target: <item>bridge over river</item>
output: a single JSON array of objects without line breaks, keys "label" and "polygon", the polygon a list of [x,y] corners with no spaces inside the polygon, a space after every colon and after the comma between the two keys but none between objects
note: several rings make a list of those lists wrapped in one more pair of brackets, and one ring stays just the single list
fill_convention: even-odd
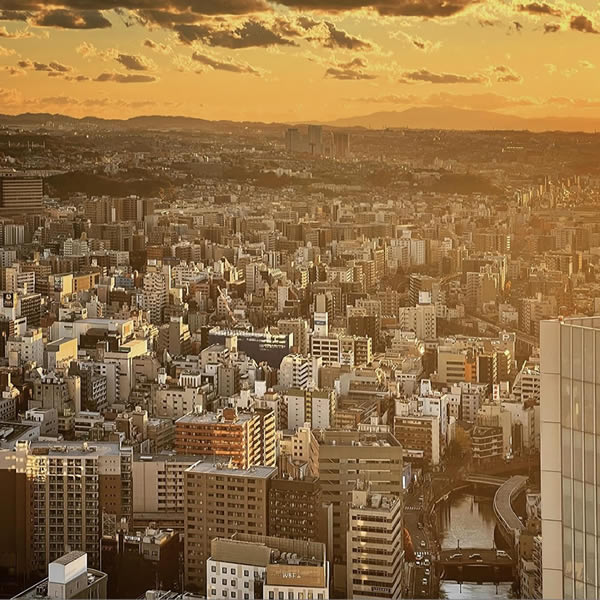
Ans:
[{"label": "bridge over river", "polygon": [[515,560],[507,554],[500,554],[494,549],[466,548],[458,548],[440,552],[436,565],[440,578],[446,580],[453,580],[459,582],[490,583],[499,583],[513,580],[514,576]]}]

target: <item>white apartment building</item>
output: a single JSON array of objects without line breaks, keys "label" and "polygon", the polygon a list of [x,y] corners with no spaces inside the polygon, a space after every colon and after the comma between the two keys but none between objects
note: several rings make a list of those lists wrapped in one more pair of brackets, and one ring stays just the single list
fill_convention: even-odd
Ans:
[{"label": "white apartment building", "polygon": [[402,331],[413,331],[420,340],[432,340],[437,338],[436,308],[434,304],[423,304],[412,307],[401,307],[399,310],[399,326]]}]

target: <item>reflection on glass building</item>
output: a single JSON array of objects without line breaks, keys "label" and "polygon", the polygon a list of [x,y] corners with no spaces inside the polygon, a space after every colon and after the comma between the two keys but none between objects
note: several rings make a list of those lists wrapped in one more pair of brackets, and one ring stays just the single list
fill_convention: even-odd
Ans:
[{"label": "reflection on glass building", "polygon": [[542,322],[540,330],[541,356],[541,468],[543,563],[543,592],[545,598],[600,598],[600,486],[600,317],[585,318],[563,319]]}]

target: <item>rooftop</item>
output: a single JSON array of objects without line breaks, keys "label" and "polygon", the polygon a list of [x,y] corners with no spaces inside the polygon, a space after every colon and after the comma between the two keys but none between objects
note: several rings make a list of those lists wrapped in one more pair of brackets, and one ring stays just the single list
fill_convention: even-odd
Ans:
[{"label": "rooftop", "polygon": [[227,418],[223,412],[205,412],[201,413],[191,412],[176,420],[176,423],[195,424],[218,424],[239,425],[249,421],[256,416],[254,413],[248,412],[239,412],[232,418]]},{"label": "rooftop", "polygon": [[121,451],[119,442],[75,442],[61,441],[59,442],[32,442],[31,447],[32,454],[41,455],[47,455],[51,457],[62,457],[66,456],[73,457],[97,457],[102,456],[119,455]]},{"label": "rooftop", "polygon": [[246,469],[239,469],[218,463],[206,462],[199,460],[185,471],[189,473],[206,474],[215,474],[239,477],[243,477],[263,479],[269,479],[275,476],[278,468],[265,466],[257,466]]}]

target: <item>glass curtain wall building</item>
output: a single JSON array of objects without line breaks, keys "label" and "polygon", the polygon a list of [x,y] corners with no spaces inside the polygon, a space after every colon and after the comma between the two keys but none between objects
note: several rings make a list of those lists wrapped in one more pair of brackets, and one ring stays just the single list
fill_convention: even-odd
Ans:
[{"label": "glass curtain wall building", "polygon": [[600,317],[542,321],[540,331],[541,357],[541,405],[540,409],[543,564],[543,593],[545,598],[566,598],[588,599],[600,597],[600,376]]}]

